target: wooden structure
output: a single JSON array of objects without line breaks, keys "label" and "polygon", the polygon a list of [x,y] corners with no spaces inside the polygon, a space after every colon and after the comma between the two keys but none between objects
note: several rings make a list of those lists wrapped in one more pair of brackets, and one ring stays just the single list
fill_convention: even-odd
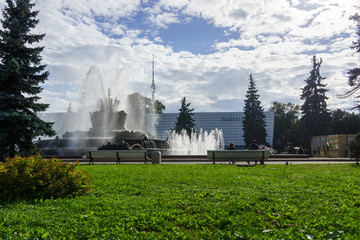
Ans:
[{"label": "wooden structure", "polygon": [[339,134],[335,135],[331,135],[317,136],[312,137],[311,144],[311,154],[315,157],[332,157],[336,158],[343,157],[349,157],[349,154],[348,147],[351,141],[355,140],[355,134]]}]

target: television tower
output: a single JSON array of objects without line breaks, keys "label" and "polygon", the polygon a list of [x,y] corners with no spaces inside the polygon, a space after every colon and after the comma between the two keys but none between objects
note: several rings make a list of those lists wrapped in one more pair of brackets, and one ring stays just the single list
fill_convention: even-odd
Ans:
[{"label": "television tower", "polygon": [[152,101],[156,100],[154,99],[155,95],[155,91],[156,89],[154,81],[154,54],[153,54],[152,69],[152,82],[151,86],[152,94]]}]

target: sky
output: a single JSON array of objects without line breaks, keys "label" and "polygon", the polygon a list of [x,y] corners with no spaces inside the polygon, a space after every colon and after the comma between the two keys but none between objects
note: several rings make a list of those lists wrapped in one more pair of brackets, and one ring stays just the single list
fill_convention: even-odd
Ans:
[{"label": "sky", "polygon": [[[272,102],[303,104],[300,95],[312,68],[311,60],[313,55],[323,60],[319,73],[324,77],[323,83],[327,84],[328,108],[347,110],[355,105],[354,99],[340,99],[336,96],[347,92],[347,71],[359,65],[359,58],[350,47],[357,38],[355,31],[355,23],[348,17],[359,11],[355,6],[360,4],[357,0],[158,0],[36,0],[35,10],[39,10],[38,18],[40,22],[32,33],[47,33],[40,45],[45,47],[42,56],[50,74],[48,80],[44,83],[40,101],[51,104],[46,112],[65,112],[70,103],[74,111],[83,108],[84,102],[102,95],[110,88],[113,97],[138,92],[147,97],[151,97],[152,61],[154,55],[156,93],[155,99],[160,100],[166,107],[166,112],[178,112],[181,98],[185,96],[196,112],[232,112],[243,111],[245,97],[249,82],[249,74],[253,75],[263,108],[268,111]],[[5,0],[0,0],[0,8],[4,8]]]}]

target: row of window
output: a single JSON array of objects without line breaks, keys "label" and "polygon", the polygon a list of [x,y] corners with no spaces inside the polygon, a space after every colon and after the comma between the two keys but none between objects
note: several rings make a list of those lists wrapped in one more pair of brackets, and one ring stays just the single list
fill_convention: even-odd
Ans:
[{"label": "row of window", "polygon": [[241,121],[242,123],[243,118],[241,117],[222,117],[222,121]]}]

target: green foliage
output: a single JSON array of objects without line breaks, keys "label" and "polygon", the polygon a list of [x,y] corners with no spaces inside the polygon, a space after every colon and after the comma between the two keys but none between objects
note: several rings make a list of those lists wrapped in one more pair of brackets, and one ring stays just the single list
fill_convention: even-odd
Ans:
[{"label": "green foliage", "polygon": [[146,129],[145,119],[145,115],[150,113],[161,114],[165,109],[165,105],[164,105],[158,100],[152,101],[152,99],[143,96],[139,93],[135,92],[136,93],[129,94],[127,98],[127,101],[129,105],[127,113],[128,114],[128,118],[132,119],[132,121],[127,123],[130,125],[128,125],[129,129]]},{"label": "green foliage", "polygon": [[45,35],[30,34],[30,30],[34,28],[38,22],[36,18],[38,11],[30,11],[34,5],[30,0],[16,1],[10,0],[6,0],[7,5],[3,11],[2,27],[0,30],[0,134],[0,160],[4,160],[5,157],[10,156],[21,155],[26,156],[35,153],[36,149],[31,141],[38,136],[45,135],[51,136],[55,134],[50,123],[43,122],[35,113],[46,110],[48,104],[37,103],[41,99],[38,95],[43,90],[40,86],[47,78],[49,73],[45,69],[46,65],[41,65],[41,58],[40,54],[44,47],[37,47],[31,48],[30,45],[39,42]]},{"label": "green foliage", "polygon": [[360,133],[358,133],[355,137],[354,141],[351,142],[349,146],[350,156],[355,159],[360,160]]},{"label": "green foliage", "polygon": [[[340,97],[346,97],[344,98],[354,95],[360,88],[360,67],[356,67],[354,68],[349,70],[348,73],[349,77],[348,78],[348,84],[351,88],[349,91],[342,96]],[[360,15],[357,13],[350,17],[350,20],[353,20],[356,24],[356,33],[358,37],[357,41],[353,41],[353,46],[350,48],[355,49],[355,53],[360,53]],[[360,104],[354,107],[358,109],[360,110]],[[356,95],[355,98],[358,99],[360,98],[360,95]]]},{"label": "green foliage", "polygon": [[154,110],[155,112],[153,113],[160,114],[164,113],[164,112],[166,108],[164,104],[158,100],[155,100],[154,106]]},{"label": "green foliage", "polygon": [[0,206],[0,239],[41,239],[42,235],[48,239],[339,239],[360,239],[360,225],[359,174],[360,168],[352,164],[269,165],[252,167],[237,167],[233,165],[164,165],[85,165],[79,166],[94,177],[94,194],[73,199],[61,199],[32,202],[17,202]]},{"label": "green foliage", "polygon": [[260,96],[257,94],[257,90],[255,82],[251,74],[250,73],[249,84],[245,100],[244,113],[245,116],[242,122],[243,124],[243,129],[244,135],[243,135],[246,146],[248,146],[253,140],[257,140],[258,143],[266,145],[266,138],[267,136],[264,110],[259,99]]},{"label": "green foliage", "polygon": [[292,128],[297,120],[300,113],[300,106],[295,104],[290,103],[281,103],[276,101],[272,103],[270,110],[274,112],[274,127],[273,144],[273,148],[282,151],[285,147],[288,142],[291,142]]},{"label": "green foliage", "polygon": [[[330,119],[326,135],[327,134],[355,134],[360,132],[360,116],[357,114],[344,111],[340,109],[330,110]],[[291,127],[286,130],[282,136],[281,134],[281,139],[285,139],[290,142],[293,146],[297,146],[304,145],[305,140],[307,136],[305,134],[303,123],[297,120],[291,123]],[[285,122],[278,122],[276,111],[275,113],[274,136],[274,142],[275,146],[278,141],[275,137],[277,134],[277,126],[281,127],[285,126]]]},{"label": "green foliage", "polygon": [[327,90],[325,84],[322,84],[322,82],[325,78],[320,75],[320,68],[322,63],[322,59],[318,60],[314,55],[311,61],[313,65],[309,77],[305,81],[306,85],[302,90],[301,99],[305,101],[301,107],[302,114],[301,121],[301,130],[303,134],[302,140],[303,144],[302,145],[309,148],[312,135],[313,136],[318,136],[328,134],[328,126],[330,119],[330,114],[327,105],[326,101],[328,98],[326,95]]},{"label": "green foliage", "polygon": [[46,199],[53,198],[74,197],[90,193],[92,190],[92,185],[90,176],[83,170],[76,169],[77,164],[72,164],[64,163],[57,159],[42,159],[39,154],[34,156],[24,158],[20,157],[8,158],[5,162],[0,165],[0,199],[4,201],[10,201],[20,199]]},{"label": "green foliage", "polygon": [[193,118],[194,112],[193,114],[194,108],[190,108],[191,103],[189,102],[188,104],[186,101],[186,97],[184,96],[181,101],[181,106],[179,110],[179,115],[178,113],[177,121],[175,124],[174,129],[176,132],[177,133],[181,133],[184,129],[189,136],[190,136],[193,131],[194,131],[195,123],[194,124],[195,120]]},{"label": "green foliage", "polygon": [[359,132],[360,132],[360,115],[354,113],[350,113],[342,110],[341,109],[331,110],[331,119],[329,125],[329,133],[332,134],[355,134]]}]

